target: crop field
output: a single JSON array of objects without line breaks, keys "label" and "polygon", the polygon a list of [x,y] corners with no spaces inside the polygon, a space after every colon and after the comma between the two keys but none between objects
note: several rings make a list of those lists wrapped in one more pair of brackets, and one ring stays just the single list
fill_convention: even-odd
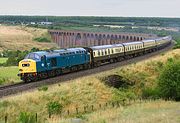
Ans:
[{"label": "crop field", "polygon": [[51,39],[47,31],[47,29],[39,29],[30,27],[20,26],[5,26],[1,25],[0,28],[0,51],[7,50],[29,50],[33,48],[34,47],[42,49],[53,48],[53,47],[57,47],[56,44],[49,42],[39,42],[33,39],[44,37],[43,38],[50,40],[52,40]]},{"label": "crop field", "polygon": [[[176,49],[156,56],[152,58],[136,63],[122,67],[118,67],[112,70],[103,72],[93,75],[88,76],[49,86],[41,87],[33,91],[27,92],[21,94],[15,95],[1,99],[0,104],[0,122],[8,113],[8,117],[10,117],[9,121],[13,122],[13,121],[17,120],[21,112],[29,112],[33,114],[38,113],[38,119],[42,121],[47,120],[53,123],[53,119],[48,119],[47,103],[54,101],[58,101],[63,107],[63,110],[70,110],[86,105],[92,105],[102,103],[106,103],[119,100],[130,98],[136,98],[142,94],[142,90],[144,86],[151,87],[156,85],[156,80],[158,75],[158,71],[162,66],[168,59],[173,58],[180,59],[180,49]],[[103,111],[99,111],[89,114],[83,114],[82,119],[85,117],[86,120],[90,122],[93,118],[95,120],[92,122],[115,122],[119,121],[127,123],[132,122],[151,122],[151,120],[154,122],[166,122],[171,121],[175,123],[179,121],[179,116],[177,113],[179,112],[180,102],[167,102],[159,101],[161,102],[149,103],[141,105],[136,105],[124,108],[123,107],[116,109],[111,109]],[[127,78],[136,84],[125,91],[122,91],[112,87],[107,86],[101,79],[110,75],[121,75],[122,77]],[[14,69],[14,73],[18,69],[13,67]],[[8,75],[2,75],[7,77]],[[100,115],[102,118],[101,120]]]}]

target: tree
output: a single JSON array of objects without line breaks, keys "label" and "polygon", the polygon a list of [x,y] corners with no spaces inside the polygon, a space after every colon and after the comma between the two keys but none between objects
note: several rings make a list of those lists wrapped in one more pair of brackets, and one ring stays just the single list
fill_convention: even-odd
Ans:
[{"label": "tree", "polygon": [[170,98],[174,99],[178,101],[180,101],[180,60],[178,60],[172,59],[174,60],[169,60],[162,70],[159,77],[158,82],[158,87],[160,91],[162,97],[166,99]]}]

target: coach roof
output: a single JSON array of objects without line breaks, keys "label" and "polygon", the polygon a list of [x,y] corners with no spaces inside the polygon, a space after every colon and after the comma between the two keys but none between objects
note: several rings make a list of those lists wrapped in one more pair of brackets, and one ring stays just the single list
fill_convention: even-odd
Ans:
[{"label": "coach roof", "polygon": [[117,47],[122,47],[124,45],[120,44],[114,44],[112,45],[108,45],[96,46],[90,47],[91,49],[96,50],[105,49]]}]

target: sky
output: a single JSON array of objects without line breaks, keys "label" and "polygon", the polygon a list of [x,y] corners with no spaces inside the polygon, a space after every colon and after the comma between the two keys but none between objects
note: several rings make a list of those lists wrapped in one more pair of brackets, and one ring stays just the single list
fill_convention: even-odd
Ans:
[{"label": "sky", "polygon": [[0,15],[42,15],[63,16],[109,16],[128,17],[180,17],[180,0],[0,0]]}]

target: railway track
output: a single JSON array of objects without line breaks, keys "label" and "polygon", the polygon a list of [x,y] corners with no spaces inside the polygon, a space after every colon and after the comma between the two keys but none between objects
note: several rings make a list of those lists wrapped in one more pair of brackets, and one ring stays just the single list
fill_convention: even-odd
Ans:
[{"label": "railway track", "polygon": [[166,51],[170,50],[174,46],[173,42],[171,45],[163,49],[159,50],[158,51],[147,54],[129,59],[119,62],[118,62],[111,64],[107,64],[96,68],[85,70],[80,71],[71,73],[70,74],[66,74],[56,77],[43,80],[37,82],[25,83],[19,83],[11,85],[3,86],[0,87],[0,98],[2,98],[11,95],[24,92],[30,90],[31,90],[44,85],[48,85],[55,84],[60,82],[64,82],[66,81],[75,79],[81,77],[94,74],[105,71],[113,69],[117,67],[126,65],[140,61],[154,56]]}]

